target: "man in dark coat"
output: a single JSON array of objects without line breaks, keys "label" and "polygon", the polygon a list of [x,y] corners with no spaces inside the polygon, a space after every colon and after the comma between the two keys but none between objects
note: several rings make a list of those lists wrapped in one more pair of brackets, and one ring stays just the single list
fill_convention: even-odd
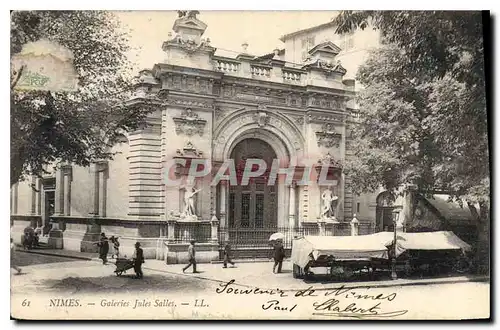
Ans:
[{"label": "man in dark coat", "polygon": [[140,278],[139,279],[143,277],[142,266],[144,262],[143,250],[140,246],[140,242],[136,242],[135,245],[135,250],[133,259],[134,263],[134,270],[136,274],[136,278]]},{"label": "man in dark coat", "polygon": [[193,273],[197,273],[196,268],[196,264],[195,253],[196,255],[195,246],[195,240],[191,241],[189,246],[188,249],[188,256],[189,264],[182,269],[183,272],[185,272],[192,264],[193,268]]},{"label": "man in dark coat", "polygon": [[107,255],[109,251],[109,246],[108,239],[105,234],[106,233],[101,233],[100,241],[97,244],[99,248],[99,258],[103,260],[103,264],[106,265],[107,263]]},{"label": "man in dark coat", "polygon": [[273,273],[276,273],[276,267],[278,267],[278,269],[277,273],[281,273],[283,260],[285,256],[284,248],[282,242],[278,240],[275,244],[274,247],[274,260]]},{"label": "man in dark coat", "polygon": [[231,247],[228,241],[225,243],[224,252],[224,257],[223,268],[227,268],[227,264],[230,263],[234,268],[235,264],[231,259]]}]

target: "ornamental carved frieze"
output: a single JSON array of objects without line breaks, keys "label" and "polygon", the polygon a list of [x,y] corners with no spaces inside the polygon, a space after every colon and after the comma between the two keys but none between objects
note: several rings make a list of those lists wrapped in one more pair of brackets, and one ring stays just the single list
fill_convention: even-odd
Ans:
[{"label": "ornamental carved frieze", "polygon": [[336,147],[336,148],[340,147],[340,144],[342,140],[342,136],[341,134],[336,132],[332,124],[327,123],[323,125],[322,124],[321,131],[317,131],[316,134],[318,146],[328,148]]},{"label": "ornamental carved frieze", "polygon": [[203,156],[203,152],[195,148],[193,144],[191,142],[187,142],[187,143],[183,149],[177,149],[176,151],[176,155],[177,157],[190,158],[202,158]]},{"label": "ornamental carved frieze", "polygon": [[177,105],[187,107],[209,108],[213,108],[212,103],[206,102],[194,101],[190,100],[178,99],[169,99],[169,104]]},{"label": "ornamental carved frieze", "polygon": [[195,134],[202,136],[204,132],[204,129],[206,125],[207,121],[200,118],[198,114],[194,113],[191,109],[188,108],[183,111],[180,117],[174,117],[173,120],[175,124],[176,128],[176,134],[179,135],[184,134],[188,136],[191,136]]},{"label": "ornamental carved frieze", "polygon": [[161,100],[166,104],[169,105],[173,105],[188,108],[198,108],[211,109],[213,108],[213,104],[212,102],[208,102],[193,100],[177,98],[169,97],[169,93],[168,90],[162,89],[157,94],[157,98]]},{"label": "ornamental carved frieze", "polygon": [[339,114],[340,115],[334,114],[330,115],[316,114],[318,115],[308,114],[306,118],[306,122],[309,123],[320,123],[331,122],[342,123],[344,120],[344,116]]},{"label": "ornamental carved frieze", "polygon": [[341,161],[336,159],[329,153],[327,153],[327,154],[323,156],[318,160],[318,164],[323,165],[328,165],[332,167],[341,168],[343,168],[343,165]]}]

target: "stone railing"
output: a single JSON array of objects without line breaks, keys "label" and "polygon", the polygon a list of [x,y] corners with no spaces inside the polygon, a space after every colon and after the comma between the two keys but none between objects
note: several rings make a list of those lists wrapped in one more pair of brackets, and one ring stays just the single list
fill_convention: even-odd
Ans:
[{"label": "stone railing", "polygon": [[250,68],[251,75],[255,77],[270,77],[271,75],[271,68],[269,67],[257,65],[251,65]]},{"label": "stone railing", "polygon": [[300,83],[301,81],[301,74],[297,72],[289,71],[285,71],[287,70],[283,69],[282,74],[284,82],[293,83]]},{"label": "stone railing", "polygon": [[215,59],[215,70],[218,71],[227,73],[231,74],[238,73],[240,69],[240,63],[235,61],[225,60],[221,59],[217,59],[216,61]]},{"label": "stone railing", "polygon": [[227,75],[232,76],[262,80],[299,86],[304,86],[310,84],[317,85],[318,81],[322,87],[331,87],[350,90],[350,80],[347,85],[343,83],[341,79],[337,77],[331,78],[318,77],[309,71],[298,66],[283,66],[282,62],[267,64],[258,62],[248,58],[239,58],[235,59],[219,56],[212,57],[213,70]]}]

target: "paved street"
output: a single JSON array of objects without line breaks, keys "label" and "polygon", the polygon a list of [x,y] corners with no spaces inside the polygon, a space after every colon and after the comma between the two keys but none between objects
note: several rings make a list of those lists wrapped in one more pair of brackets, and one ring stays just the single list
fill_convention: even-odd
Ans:
[{"label": "paved street", "polygon": [[17,251],[14,255],[13,260],[16,265],[22,267],[39,264],[49,264],[53,263],[66,262],[74,260],[75,259],[70,259],[66,257],[53,256],[30,253],[21,251]]},{"label": "paved street", "polygon": [[[49,299],[60,297],[83,298],[95,307],[84,309],[89,318],[99,316],[108,317],[124,311],[105,309],[101,306],[111,299],[130,302],[128,317],[149,318],[155,309],[138,308],[132,307],[148,299],[162,299],[193,302],[202,299],[211,305],[210,309],[187,309],[187,303],[176,303],[171,316],[155,313],[158,318],[184,317],[214,318],[224,317],[287,318],[302,318],[306,317],[325,318],[348,317],[341,313],[332,314],[329,309],[320,304],[330,301],[326,296],[333,292],[339,306],[349,306],[350,298],[340,288],[344,285],[349,288],[345,290],[359,296],[394,295],[394,300],[384,301],[382,305],[377,305],[380,313],[389,311],[396,313],[390,318],[461,318],[488,317],[489,283],[481,282],[447,283],[424,285],[410,285],[404,280],[398,280],[401,286],[381,287],[375,286],[390,281],[338,283],[323,281],[306,281],[292,278],[289,262],[284,265],[284,274],[272,274],[272,262],[242,263],[235,268],[223,269],[221,264],[199,264],[200,274],[182,273],[182,265],[166,265],[163,261],[147,260],[144,266],[144,280],[133,279],[133,269],[118,278],[113,272],[115,268],[113,264],[103,265],[97,260],[87,261],[73,261],[39,264],[23,267],[23,274],[10,276],[14,309],[27,299],[33,300],[32,304],[48,304]],[[275,309],[274,305],[266,309],[268,303],[273,305],[277,300],[282,308],[290,309],[297,304],[296,311],[291,313]],[[81,310],[68,309],[63,312],[76,317],[84,317]],[[369,301],[353,301],[364,308],[368,308],[377,303]],[[297,293],[309,288],[315,290],[314,294],[295,297]],[[238,290],[250,290],[250,294],[240,294]],[[28,312],[25,308],[15,312]],[[272,292],[283,292],[279,296]],[[453,278],[458,281],[464,278]]]}]

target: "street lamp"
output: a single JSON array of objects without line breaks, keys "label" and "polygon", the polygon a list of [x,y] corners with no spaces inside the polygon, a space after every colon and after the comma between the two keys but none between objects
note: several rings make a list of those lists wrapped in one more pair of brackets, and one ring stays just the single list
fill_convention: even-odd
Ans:
[{"label": "street lamp", "polygon": [[396,230],[400,212],[398,208],[394,208],[392,212],[393,218],[393,227],[394,235],[393,244],[392,259],[391,272],[391,276],[392,280],[396,280],[397,279],[396,266],[396,259],[397,239],[397,234]]}]

